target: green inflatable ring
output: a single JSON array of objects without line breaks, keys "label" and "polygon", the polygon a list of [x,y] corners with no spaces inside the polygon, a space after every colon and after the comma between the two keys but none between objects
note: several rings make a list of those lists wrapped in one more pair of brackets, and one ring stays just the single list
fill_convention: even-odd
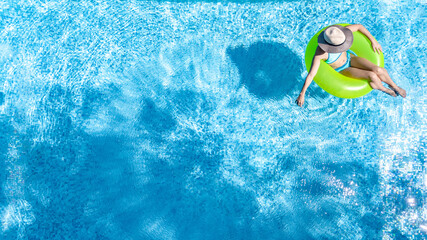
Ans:
[{"label": "green inflatable ring", "polygon": [[[322,60],[321,62],[318,71],[313,80],[325,91],[337,97],[344,98],[355,98],[363,96],[370,92],[372,89],[369,84],[369,80],[363,80],[347,77],[339,73]],[[350,49],[356,53],[359,56],[367,59],[378,66],[384,67],[384,57],[382,53],[379,54],[373,51],[370,40],[365,35],[358,31],[353,33],[354,37],[353,43]],[[310,69],[313,58],[318,45],[317,40],[319,34],[328,27],[325,27],[313,36],[309,42],[305,52],[305,62],[308,72]],[[343,26],[347,26],[351,24],[337,24]]]}]

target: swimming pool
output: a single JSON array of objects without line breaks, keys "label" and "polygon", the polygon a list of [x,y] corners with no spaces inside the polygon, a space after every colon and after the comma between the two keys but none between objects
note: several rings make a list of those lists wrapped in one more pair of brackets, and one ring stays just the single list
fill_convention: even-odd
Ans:
[{"label": "swimming pool", "polygon": [[[1,2],[0,41],[0,192],[1,239],[423,239],[427,231],[426,178],[426,59],[426,4],[425,0],[337,1],[289,1],[247,3],[236,1],[225,3],[214,1],[199,2],[43,1]],[[303,62],[305,46],[312,35],[326,25],[346,22],[363,24],[382,45],[385,55],[385,66],[396,83],[408,91],[407,99],[393,98],[376,91],[354,100],[340,99],[327,94],[314,83],[309,88],[304,109],[294,103],[306,75]]]}]

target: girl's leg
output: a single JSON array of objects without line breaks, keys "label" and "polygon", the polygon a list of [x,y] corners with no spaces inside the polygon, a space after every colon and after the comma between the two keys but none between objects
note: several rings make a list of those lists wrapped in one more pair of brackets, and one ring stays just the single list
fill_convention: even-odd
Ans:
[{"label": "girl's leg", "polygon": [[371,71],[378,75],[381,81],[382,81],[388,84],[390,88],[391,88],[397,92],[403,97],[406,97],[406,91],[403,89],[399,87],[393,82],[388,73],[387,70],[381,67],[377,66],[365,58],[355,56],[351,58],[350,66],[353,67]]},{"label": "girl's leg", "polygon": [[395,92],[383,86],[381,81],[377,74],[371,71],[369,71],[353,67],[349,67],[340,72],[342,74],[349,77],[360,79],[369,79],[370,81],[369,83],[372,88],[375,89],[382,91],[394,97],[396,97],[397,96]]}]

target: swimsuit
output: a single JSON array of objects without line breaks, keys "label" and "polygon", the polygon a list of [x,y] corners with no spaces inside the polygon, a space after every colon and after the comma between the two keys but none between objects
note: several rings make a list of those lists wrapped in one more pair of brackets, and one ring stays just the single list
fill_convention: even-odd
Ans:
[{"label": "swimsuit", "polygon": [[[349,67],[350,67],[350,61],[351,57],[350,54],[357,56],[354,52],[349,49],[349,50],[346,51],[347,55],[347,59],[345,63],[341,66],[335,69],[338,73],[339,72]],[[340,57],[342,53],[328,53],[328,58],[325,62],[329,64],[333,63],[334,62]]]}]

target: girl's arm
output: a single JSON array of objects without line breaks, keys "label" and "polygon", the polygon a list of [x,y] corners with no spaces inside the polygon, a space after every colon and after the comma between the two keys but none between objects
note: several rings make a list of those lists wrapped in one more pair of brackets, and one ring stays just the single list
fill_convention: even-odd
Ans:
[{"label": "girl's arm", "polygon": [[345,26],[353,32],[358,31],[359,31],[362,33],[371,41],[372,47],[374,51],[379,53],[381,51],[382,53],[382,48],[380,45],[371,34],[363,25],[359,24],[352,24],[354,25]]},{"label": "girl's arm", "polygon": [[304,103],[304,99],[305,93],[312,81],[315,75],[316,75],[320,65],[320,60],[325,59],[326,53],[318,47],[316,51],[315,55],[313,58],[311,67],[307,76],[304,84],[300,94],[296,101],[297,104],[301,107]]}]

